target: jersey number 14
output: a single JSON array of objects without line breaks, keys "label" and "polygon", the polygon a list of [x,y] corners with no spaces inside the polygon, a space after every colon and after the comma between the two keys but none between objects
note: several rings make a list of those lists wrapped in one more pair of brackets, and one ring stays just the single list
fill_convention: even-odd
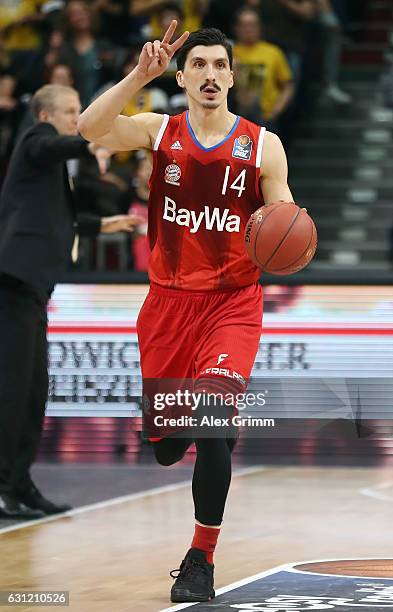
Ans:
[{"label": "jersey number 14", "polygon": [[[240,197],[245,189],[246,169],[243,169],[240,173],[232,183],[229,188],[238,191],[238,197]],[[231,166],[226,166],[226,167],[223,185],[222,190],[222,195],[226,195],[227,191]]]}]

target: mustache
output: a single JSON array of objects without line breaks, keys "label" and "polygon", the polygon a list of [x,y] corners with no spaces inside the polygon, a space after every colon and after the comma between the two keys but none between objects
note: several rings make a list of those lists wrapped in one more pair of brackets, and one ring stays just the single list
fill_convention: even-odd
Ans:
[{"label": "mustache", "polygon": [[214,84],[204,83],[200,88],[201,93],[203,91],[207,88],[211,88],[216,90],[217,91],[221,91],[221,89],[217,84],[213,83]]}]

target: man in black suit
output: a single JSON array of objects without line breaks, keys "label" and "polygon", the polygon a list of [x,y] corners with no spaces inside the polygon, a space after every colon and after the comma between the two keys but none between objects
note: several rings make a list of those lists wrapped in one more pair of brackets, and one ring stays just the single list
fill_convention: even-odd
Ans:
[{"label": "man in black suit", "polygon": [[77,92],[71,88],[53,85],[48,85],[37,91],[32,100],[32,107],[37,123],[22,136],[13,153],[0,197],[0,517],[15,517],[34,518],[65,511],[71,508],[66,505],[58,506],[45,498],[33,483],[29,472],[41,439],[48,388],[46,328],[47,324],[46,305],[55,285],[61,278],[69,263],[76,233],[94,234],[100,232],[131,231],[139,219],[129,216],[118,216],[103,219],[85,216],[77,218],[77,206],[66,164],[67,160],[95,155],[102,172],[110,154],[107,150],[87,142],[77,134],[77,121],[81,110]]}]

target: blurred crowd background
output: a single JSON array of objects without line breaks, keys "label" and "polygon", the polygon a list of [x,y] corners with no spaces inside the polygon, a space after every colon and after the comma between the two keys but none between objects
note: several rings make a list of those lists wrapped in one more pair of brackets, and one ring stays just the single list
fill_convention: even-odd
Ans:
[{"label": "blurred crowd background", "polygon": [[[11,152],[19,136],[34,121],[28,107],[32,94],[45,83],[71,85],[79,91],[83,109],[98,95],[131,71],[136,64],[143,42],[161,37],[172,19],[178,20],[178,32],[212,26],[222,29],[234,43],[236,85],[230,93],[229,105],[231,110],[279,134],[289,152],[298,142],[301,123],[319,115],[321,107],[330,109],[338,120],[344,115],[349,118],[358,101],[340,80],[344,54],[364,45],[371,5],[390,5],[369,0],[181,0],[169,2],[161,0],[3,0],[0,4],[0,183],[4,177]],[[109,171],[100,177],[94,159],[73,164],[73,172],[78,195],[87,208],[103,216],[133,211],[147,218],[149,163],[142,153],[122,153],[114,154]],[[85,241],[77,267],[84,270],[146,270],[149,253],[144,225],[133,235],[104,236]],[[178,88],[174,77],[176,69],[174,61],[166,74],[138,93],[122,111],[127,115],[148,111],[175,114],[186,109],[186,99]],[[387,41],[381,93],[385,108],[393,107],[393,73],[388,64],[389,50]],[[375,13],[374,23],[379,23],[384,15]],[[367,55],[366,63],[381,64]]]}]

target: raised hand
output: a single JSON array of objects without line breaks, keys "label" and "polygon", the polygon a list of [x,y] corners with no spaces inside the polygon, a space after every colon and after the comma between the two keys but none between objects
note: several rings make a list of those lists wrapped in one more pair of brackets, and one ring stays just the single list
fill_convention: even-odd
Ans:
[{"label": "raised hand", "polygon": [[173,19],[161,42],[158,39],[153,42],[146,42],[140,55],[138,64],[136,68],[140,75],[145,79],[151,80],[163,74],[167,68],[173,56],[184,43],[187,39],[189,35],[188,31],[185,32],[171,44],[170,41],[177,27],[177,21]]}]

